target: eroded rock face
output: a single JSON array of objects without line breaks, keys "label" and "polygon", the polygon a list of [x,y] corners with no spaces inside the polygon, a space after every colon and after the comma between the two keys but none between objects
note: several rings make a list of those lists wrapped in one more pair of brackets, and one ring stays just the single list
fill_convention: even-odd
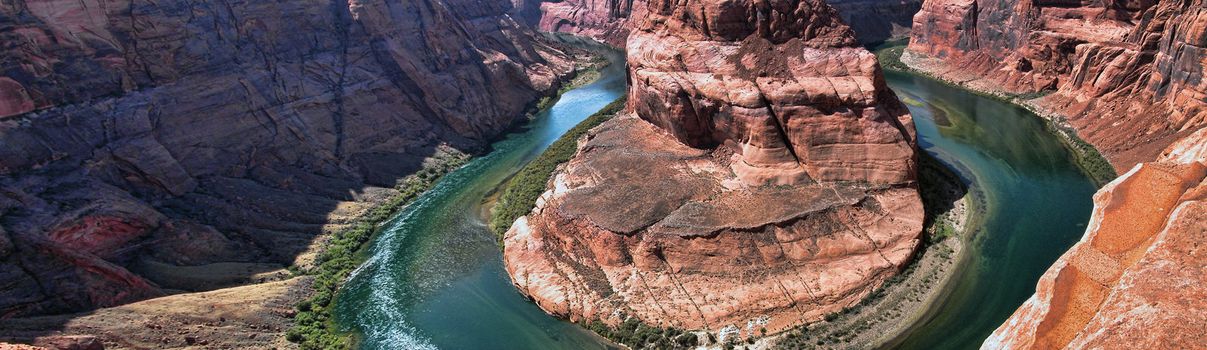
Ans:
[{"label": "eroded rock face", "polygon": [[1207,125],[1207,88],[1202,79],[1207,52],[1201,44],[1207,25],[1207,4],[1200,0],[1183,2],[1171,1],[1109,2],[928,0],[915,18],[912,38],[905,60],[915,66],[978,89],[1020,94],[1051,93],[1030,103],[1052,114],[1066,117],[1082,137],[1102,151],[1120,173],[1137,163],[1153,160],[1168,145]]},{"label": "eroded rock face", "polygon": [[516,5],[516,14],[532,26],[542,31],[571,33],[589,37],[616,47],[624,47],[632,25],[640,22],[646,14],[646,0],[567,0],[557,1],[535,0],[513,0]]},{"label": "eroded rock face", "polygon": [[[512,0],[516,5],[515,15],[543,31],[571,33],[590,37],[617,47],[624,47],[630,31],[642,22],[647,13],[647,0],[609,0],[603,1],[573,0],[550,1],[546,0]],[[854,30],[859,41],[865,44],[879,43],[889,39],[907,36],[915,13],[920,9],[921,1],[917,0],[831,0],[827,2],[836,9],[844,22]]]},{"label": "eroded rock face", "polygon": [[211,266],[245,266],[248,283],[267,266],[281,267],[303,262],[319,234],[391,194],[394,181],[420,168],[432,156],[473,151],[520,119],[531,102],[556,88],[558,79],[573,70],[569,56],[508,16],[508,1],[412,1],[380,0],[267,2],[86,0],[82,1],[10,1],[0,4],[0,140],[0,276],[0,318],[76,311],[119,304],[165,294],[164,284],[148,276],[172,276],[166,265],[212,270]]},{"label": "eroded rock face", "polygon": [[842,18],[855,32],[857,39],[864,44],[877,44],[889,40],[908,37],[913,21],[913,17],[921,8],[922,0],[827,0],[829,4],[836,9]]},{"label": "eroded rock face", "polygon": [[1053,265],[1039,281],[1036,293],[984,342],[983,349],[1071,349],[1108,348],[1181,349],[1200,347],[1207,339],[1207,289],[1207,273],[1202,242],[1207,241],[1207,129],[1203,129],[1171,146],[1156,161],[1140,164],[1095,194],[1095,207],[1085,237]]},{"label": "eroded rock face", "polygon": [[505,265],[517,287],[548,312],[575,320],[618,322],[629,315],[656,325],[715,330],[736,325],[749,335],[762,326],[773,332],[811,321],[855,303],[901,269],[918,246],[923,214],[914,179],[914,133],[910,115],[886,86],[873,55],[861,48],[831,8],[819,1],[693,1],[650,1],[650,15],[628,40],[630,92],[628,111],[592,131],[580,144],[578,154],[557,173],[532,213],[515,224],[505,236]]}]

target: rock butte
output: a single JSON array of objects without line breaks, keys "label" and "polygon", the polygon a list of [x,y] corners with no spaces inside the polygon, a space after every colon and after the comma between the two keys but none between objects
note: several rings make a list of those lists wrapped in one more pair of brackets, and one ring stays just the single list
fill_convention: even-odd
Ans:
[{"label": "rock butte", "polygon": [[902,61],[975,89],[1008,93],[1048,95],[1027,102],[1046,113],[1062,116],[1076,129],[1078,134],[1102,152],[1120,174],[1140,162],[1153,160],[1165,147],[1207,125],[1207,81],[1203,80],[1207,52],[1201,39],[1207,34],[1207,4],[1203,0],[1118,2],[1014,1],[927,0],[915,18],[910,44]]},{"label": "rock butte", "polygon": [[627,39],[630,93],[628,111],[600,126],[581,139],[577,155],[557,172],[531,214],[519,220],[505,235],[505,265],[516,286],[546,311],[573,320],[602,320],[614,323],[629,315],[659,326],[717,330],[729,326],[780,331],[852,305],[902,269],[919,245],[923,212],[915,181],[915,138],[910,114],[886,86],[874,56],[858,46],[851,32],[828,5],[817,0],[775,2],[691,0],[680,3],[658,0],[648,2],[650,12]]},{"label": "rock butte", "polygon": [[342,6],[318,0],[284,1],[17,1],[0,4],[0,120],[0,293],[0,328],[17,325],[15,317],[69,313],[123,304],[185,290],[196,291],[286,277],[285,265],[306,265],[322,241],[319,236],[394,193],[395,181],[443,154],[475,151],[524,117],[524,111],[537,99],[550,93],[574,67],[570,55],[511,18],[509,2],[482,0],[409,1],[353,0]]}]

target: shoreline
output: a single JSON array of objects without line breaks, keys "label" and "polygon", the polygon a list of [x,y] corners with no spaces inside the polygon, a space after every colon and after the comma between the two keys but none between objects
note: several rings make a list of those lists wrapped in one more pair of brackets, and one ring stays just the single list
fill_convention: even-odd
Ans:
[{"label": "shoreline", "polygon": [[[356,243],[351,251],[344,249],[332,253],[331,249],[341,246],[330,247],[317,254],[321,256],[332,255],[326,259],[319,258],[319,265],[299,276],[315,276],[315,282],[308,291],[312,296],[296,304],[297,314],[293,317],[291,329],[283,333],[286,340],[304,349],[356,348],[358,335],[335,324],[331,312],[335,305],[335,300],[351,272],[366,261],[365,249],[380,232],[382,226],[390,221],[413,201],[435,186],[441,178],[483,154],[461,154],[452,160],[437,159],[430,167],[426,163],[424,168],[400,180],[399,195],[391,197],[382,203],[369,207],[366,214],[352,219],[352,234],[346,238],[347,231],[329,235],[330,242],[345,239]],[[529,109],[521,114],[514,124],[495,138],[490,139],[483,153],[489,153],[491,144],[521,130],[543,111],[552,107],[565,92],[598,80],[600,69],[610,64],[603,54],[580,42],[570,42],[565,37],[547,36],[553,41],[585,54],[583,59],[577,60],[574,71],[561,79],[556,89],[551,89],[550,94],[531,103]],[[371,226],[367,235],[355,231],[364,230],[366,224]],[[328,267],[324,263],[337,265]]]},{"label": "shoreline", "polygon": [[393,186],[365,186],[366,193],[341,204],[342,214],[330,213],[321,231],[291,265],[281,268],[278,275],[205,291],[181,292],[121,305],[75,313],[14,319],[2,328],[11,333],[0,336],[0,348],[6,342],[57,346],[67,344],[93,344],[119,348],[150,348],[173,347],[342,349],[355,348],[357,335],[339,327],[333,317],[335,299],[350,272],[366,261],[365,249],[382,226],[440,181],[442,177],[478,157],[491,151],[494,143],[510,134],[523,131],[536,115],[552,106],[564,92],[597,80],[600,69],[608,64],[603,52],[592,49],[586,42],[553,36],[550,41],[562,48],[574,63],[574,69],[558,78],[556,84],[514,117],[514,122],[495,137],[485,140],[483,147],[461,152],[440,142],[435,153],[426,159],[418,170],[397,178]]},{"label": "shoreline", "polygon": [[[928,221],[923,230],[923,245],[902,272],[891,278],[857,304],[838,313],[827,315],[825,319],[755,341],[746,349],[825,349],[836,348],[879,349],[890,348],[937,310],[934,306],[953,291],[954,277],[962,271],[968,261],[967,243],[981,223],[985,203],[984,194],[975,188],[975,179],[971,185],[965,185],[956,172],[924,152],[919,160],[919,182],[929,184],[920,189],[927,211]],[[944,202],[950,204],[950,208],[939,209]]]},{"label": "shoreline", "polygon": [[875,53],[884,70],[918,75],[977,95],[1007,103],[1024,109],[1039,117],[1044,123],[1049,132],[1055,134],[1074,157],[1074,161],[1095,184],[1100,187],[1118,177],[1118,173],[1108,159],[1094,146],[1079,136],[1076,129],[1068,123],[1065,116],[1049,111],[1038,105],[1034,101],[1054,91],[1026,94],[1015,94],[954,80],[936,73],[942,64],[931,58],[907,52],[908,37],[884,42],[868,49]]},{"label": "shoreline", "polygon": [[904,73],[915,74],[954,87],[962,89],[974,94],[1007,103],[1026,110],[1040,118],[1048,131],[1057,136],[1072,155],[1077,166],[1099,187],[1109,182],[1118,176],[1112,164],[1097,148],[1079,136],[1076,129],[1068,123],[1065,116],[1046,110],[1032,101],[1044,95],[1020,95],[979,88],[972,84],[968,84],[944,77],[925,67],[937,64],[923,61],[934,59],[910,54],[904,50],[905,46],[880,48],[891,56],[891,50],[902,49],[902,54],[896,57],[888,56],[880,58],[895,61],[894,64],[884,64],[885,69]]},{"label": "shoreline", "polygon": [[[967,195],[960,199],[971,205],[963,212],[965,222],[959,228],[955,237],[924,248],[919,259],[912,263],[902,275],[907,280],[917,279],[919,267],[932,266],[927,260],[938,249],[949,249],[954,258],[939,266],[939,270],[930,272],[927,277],[937,274],[942,276],[940,281],[924,291],[924,302],[906,300],[906,316],[902,318],[896,309],[888,312],[890,317],[896,316],[898,321],[887,328],[875,328],[885,324],[866,325],[869,315],[863,312],[838,317],[833,322],[823,321],[788,332],[765,344],[761,341],[749,348],[861,348],[890,349],[900,345],[912,331],[923,326],[923,322],[942,311],[937,306],[954,291],[954,278],[965,270],[970,259],[966,245],[974,243],[981,234],[980,227],[986,207],[986,194],[977,189],[977,180],[972,178]],[[1077,135],[1075,130],[1065,122],[1062,116],[1050,113],[1031,103],[1027,97],[982,90],[944,78],[913,66],[907,57],[905,61],[894,55],[904,51],[905,46],[894,42],[888,42],[873,50],[885,70],[919,76],[978,95],[1023,108],[1042,119],[1046,130],[1056,136],[1071,155],[1076,166],[1099,187],[1115,178],[1114,170],[1097,149]],[[888,295],[917,292],[917,285],[907,283],[908,287],[893,284],[883,287]],[[809,341],[786,345],[783,341],[803,337]],[[852,324],[863,328],[855,328],[855,335],[850,335]],[[884,312],[883,306],[871,306],[879,312]],[[928,231],[935,227],[927,226]]]}]

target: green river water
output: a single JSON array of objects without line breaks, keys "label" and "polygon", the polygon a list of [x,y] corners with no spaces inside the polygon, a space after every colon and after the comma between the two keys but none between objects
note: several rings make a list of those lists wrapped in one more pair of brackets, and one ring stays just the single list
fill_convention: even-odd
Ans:
[{"label": "green river water", "polygon": [[[337,299],[336,319],[341,326],[360,335],[362,349],[599,349],[615,347],[582,328],[547,315],[513,289],[503,268],[500,249],[482,217],[482,203],[488,194],[570,128],[622,95],[625,89],[623,64],[615,64],[604,71],[600,80],[565,93],[553,107],[542,114],[525,130],[495,144],[492,152],[451,173],[386,224],[367,248],[368,259],[352,276]],[[911,104],[922,148],[956,169],[986,196],[981,229],[966,241],[970,258],[938,310],[895,347],[914,349],[973,349],[1032,293],[1036,280],[1049,265],[1081,235],[1090,212],[1094,185],[1074,164],[1070,154],[1036,117],[1023,109],[913,75],[888,72],[888,83]]]}]

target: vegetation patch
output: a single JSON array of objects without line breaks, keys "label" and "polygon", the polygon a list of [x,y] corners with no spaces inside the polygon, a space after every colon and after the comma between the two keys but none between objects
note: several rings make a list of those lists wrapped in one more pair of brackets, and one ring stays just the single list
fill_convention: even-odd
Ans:
[{"label": "vegetation patch", "polygon": [[1087,176],[1094,182],[1097,187],[1101,187],[1118,176],[1114,168],[1104,156],[1092,145],[1077,136],[1076,131],[1069,127],[1063,127],[1061,123],[1056,120],[1045,118],[1045,125],[1052,132],[1057,135],[1060,140],[1073,154],[1074,160]]},{"label": "vegetation patch", "polygon": [[966,208],[956,209],[957,202],[969,192],[968,186],[957,173],[926,152],[920,151],[918,159],[918,173],[919,191],[923,204],[925,213],[924,224],[928,244],[933,244],[955,235],[957,230],[953,223],[961,221],[956,215],[967,215]]},{"label": "vegetation patch", "polygon": [[457,153],[437,157],[435,162],[414,174],[403,179],[397,187],[398,193],[356,220],[346,228],[333,234],[324,251],[317,257],[314,267],[298,273],[315,277],[313,284],[314,295],[296,305],[297,312],[293,320],[293,327],[286,332],[286,340],[297,343],[301,349],[349,349],[352,343],[349,335],[339,332],[332,318],[332,312],[337,291],[353,270],[363,262],[364,257],[357,253],[365,243],[369,241],[379,225],[385,222],[395,213],[434,185],[439,178],[465,164],[469,158],[466,154]]},{"label": "vegetation patch", "polygon": [[490,225],[491,230],[501,236],[509,229],[513,222],[532,211],[539,196],[544,193],[549,179],[558,166],[573,157],[577,150],[577,140],[588,131],[614,116],[624,107],[627,98],[622,97],[586,119],[564,134],[535,159],[529,163],[507,182],[497,203],[492,210]]},{"label": "vegetation patch", "polygon": [[702,339],[699,335],[674,328],[661,328],[648,326],[636,318],[630,317],[616,327],[611,327],[598,320],[582,324],[583,327],[596,333],[612,341],[626,346],[632,349],[689,349],[712,342]]},{"label": "vegetation patch", "polygon": [[[340,331],[337,327],[332,316],[336,296],[339,289],[354,269],[364,262],[365,256],[357,253],[372,238],[378,227],[406,205],[433,186],[443,176],[467,163],[470,157],[460,152],[437,157],[434,163],[400,181],[396,189],[400,192],[332,235],[324,250],[317,258],[313,267],[308,270],[301,270],[294,266],[289,269],[296,274],[313,276],[313,297],[296,304],[297,312],[293,319],[293,327],[286,332],[286,339],[305,350],[318,349],[351,349],[353,344],[351,335]],[[579,43],[590,56],[580,61],[573,77],[561,85],[556,93],[542,98],[534,103],[527,113],[530,119],[540,112],[551,107],[563,93],[596,80],[601,76],[600,70],[610,63],[606,58],[594,52],[595,46]],[[593,115],[588,121],[599,119]],[[605,118],[590,126],[598,125]],[[577,127],[570,132],[578,131]]]},{"label": "vegetation patch", "polygon": [[550,108],[554,105],[561,95],[569,91],[593,82],[602,76],[601,69],[609,64],[608,60],[601,56],[593,56],[593,58],[583,66],[575,71],[574,76],[570,81],[561,85],[556,94],[540,98],[532,109],[527,114],[529,120],[534,119],[541,112]]},{"label": "vegetation patch", "polygon": [[873,52],[876,56],[882,68],[897,71],[909,71],[912,69],[903,63],[900,59],[909,41],[909,37],[905,37],[883,42],[874,46],[868,47],[868,50]]}]

